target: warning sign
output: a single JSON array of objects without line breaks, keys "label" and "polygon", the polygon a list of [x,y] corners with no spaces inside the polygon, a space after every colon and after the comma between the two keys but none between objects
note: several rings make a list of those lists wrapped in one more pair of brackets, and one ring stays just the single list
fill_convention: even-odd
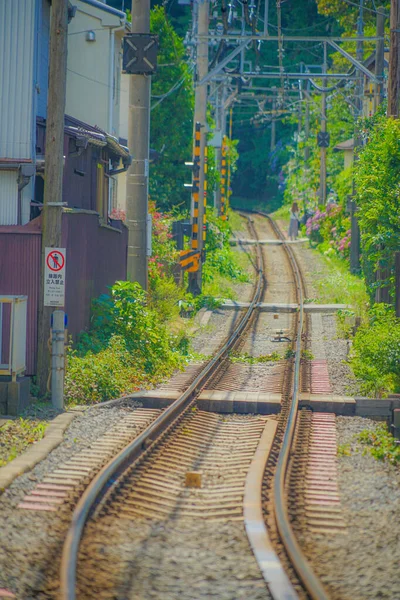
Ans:
[{"label": "warning sign", "polygon": [[44,306],[57,307],[64,307],[65,301],[65,263],[66,249],[62,248],[45,248],[45,266],[44,289]]}]

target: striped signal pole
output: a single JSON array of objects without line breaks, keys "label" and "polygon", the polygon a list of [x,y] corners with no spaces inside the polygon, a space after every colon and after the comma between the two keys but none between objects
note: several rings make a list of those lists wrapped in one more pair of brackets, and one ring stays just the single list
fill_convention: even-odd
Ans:
[{"label": "striped signal pole", "polygon": [[201,127],[200,123],[195,123],[195,133],[193,155],[192,202],[192,231],[191,246],[192,250],[199,250],[199,201],[200,171],[201,133]]},{"label": "striped signal pole", "polygon": [[[229,206],[229,202],[231,194],[231,163],[229,155],[227,153],[227,182],[226,205],[225,214],[227,218],[227,210]],[[230,111],[229,122],[229,139],[232,140],[233,117],[233,110],[231,107]]]},{"label": "striped signal pole", "polygon": [[[199,152],[199,168],[197,202],[193,199],[192,225],[194,230],[192,241],[202,257],[203,243],[204,193],[204,165],[207,124],[207,93],[208,83],[199,84],[208,73],[208,42],[207,38],[209,25],[209,0],[194,0],[193,5],[193,18],[196,35],[196,60],[194,125],[195,145],[196,152]],[[189,272],[189,291],[195,295],[200,294],[202,289],[202,265],[200,260],[197,270]]]},{"label": "striped signal pole", "polygon": [[222,146],[221,174],[220,185],[221,192],[220,211],[220,215],[222,220],[226,220],[226,208],[227,186],[227,160],[226,156],[227,152],[226,143],[226,139],[224,135]]},{"label": "striped signal pole", "polygon": [[206,261],[205,260],[205,256],[204,251],[206,239],[206,230],[207,216],[206,212],[207,206],[207,182],[208,160],[208,148],[205,144],[204,151],[204,203],[203,226],[203,251],[202,262]]}]

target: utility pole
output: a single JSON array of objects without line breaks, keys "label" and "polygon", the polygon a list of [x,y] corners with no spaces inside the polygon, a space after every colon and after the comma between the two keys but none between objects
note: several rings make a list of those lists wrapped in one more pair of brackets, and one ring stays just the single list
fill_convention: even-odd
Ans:
[{"label": "utility pole", "polygon": [[[127,277],[131,281],[137,281],[146,291],[148,284],[148,259],[147,255],[148,237],[148,197],[149,163],[150,111],[151,85],[151,76],[147,74],[130,74],[129,96],[128,145],[133,159],[127,174],[126,201],[127,212],[128,244]],[[132,0],[131,11],[132,18],[131,29],[132,33],[146,34],[150,33],[150,0]]]},{"label": "utility pole", "polygon": [[[216,129],[220,132],[221,142],[221,146],[216,148],[215,158],[216,156],[216,166],[219,173],[221,173],[222,155],[222,141],[225,134],[225,124],[226,120],[224,107],[226,92],[225,83],[223,83],[221,88],[218,90],[216,100]],[[221,203],[221,180],[217,186],[216,186],[214,206],[218,215],[220,215]]]},{"label": "utility pole", "polygon": [[383,100],[383,87],[384,65],[384,36],[385,16],[384,7],[378,7],[376,21],[376,36],[383,38],[376,42],[375,74],[380,80],[379,84],[375,84],[374,92],[375,100],[374,110],[376,110]]},{"label": "utility pole", "polygon": [[305,138],[304,159],[307,164],[310,156],[310,149],[308,145],[310,132],[310,106],[308,94],[306,96],[305,119]]},{"label": "utility pole", "polygon": [[389,64],[388,87],[388,100],[387,117],[399,118],[400,82],[400,15],[399,0],[391,0],[390,25],[390,45]]},{"label": "utility pole", "polygon": [[[207,83],[199,86],[199,82],[208,74],[208,42],[206,38],[208,34],[209,20],[209,0],[196,0],[193,7],[194,13],[194,18],[197,19],[197,45],[196,68],[195,103],[194,128],[196,123],[200,123],[200,168],[198,213],[195,217],[194,208],[192,205],[192,219],[193,241],[196,242],[196,233],[197,235],[197,248],[202,258],[204,245],[203,240],[203,228],[205,208],[204,204],[205,178],[205,155],[207,124],[206,120],[207,100]],[[200,259],[198,271],[189,272],[189,291],[195,295],[200,294],[202,289],[202,262]],[[135,0],[139,3],[142,0]]]},{"label": "utility pole", "polygon": [[[351,221],[351,236],[350,259],[350,271],[355,274],[360,272],[360,232],[357,215],[357,204],[351,197],[349,200],[349,210]],[[358,80],[356,88],[356,94],[355,103],[357,110],[356,119],[360,119],[363,115],[364,101],[364,80],[362,72],[358,73]],[[364,33],[363,10],[363,0],[360,0],[359,15],[357,23],[357,33],[358,37],[363,37]],[[361,147],[362,142],[360,134],[358,122],[356,120],[354,137],[354,160],[358,159],[357,148]],[[358,41],[356,48],[356,58],[361,63],[363,62],[364,52],[363,41]],[[354,179],[353,181],[353,198],[355,193]]]},{"label": "utility pole", "polygon": [[62,232],[62,213],[63,207],[62,198],[63,162],[64,130],[64,120],[66,93],[67,47],[68,13],[68,0],[53,0],[51,12],[50,46],[48,100],[46,126],[44,202],[42,212],[42,241],[41,264],[41,277],[39,297],[38,342],[37,380],[41,396],[46,393],[50,367],[50,356],[48,344],[53,307],[44,306],[45,262],[45,248],[56,248],[61,246]]},{"label": "utility pole", "polygon": [[[324,206],[326,203],[326,180],[327,176],[326,161],[326,146],[321,146],[320,151],[320,203]],[[321,132],[322,134],[326,133],[327,129],[326,102],[327,93],[323,90],[322,95],[321,123]],[[324,41],[324,55],[323,72],[326,73],[327,71],[327,45]],[[327,80],[325,77],[323,80],[323,88],[327,88]]]},{"label": "utility pole", "polygon": [[[358,80],[356,96],[356,104],[358,111],[357,119],[361,117],[363,113],[364,85],[364,77],[361,71],[359,71],[358,76]],[[363,10],[363,0],[360,0],[359,15],[357,22],[357,33],[358,37],[363,37],[364,33]],[[363,41],[357,41],[356,48],[356,59],[362,64],[364,55]],[[361,145],[360,144],[359,136],[355,136],[357,137],[357,145]]]},{"label": "utility pole", "polygon": [[399,319],[400,317],[400,252],[398,251],[396,252],[395,253],[395,307],[396,315]]},{"label": "utility pole", "polygon": [[270,149],[271,153],[275,150],[276,142],[276,98],[274,98],[272,104],[272,113],[271,128],[271,132]]}]

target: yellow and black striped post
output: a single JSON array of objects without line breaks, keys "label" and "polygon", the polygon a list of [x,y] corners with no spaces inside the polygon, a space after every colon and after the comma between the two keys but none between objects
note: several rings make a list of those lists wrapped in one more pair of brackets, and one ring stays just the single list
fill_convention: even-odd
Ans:
[{"label": "yellow and black striped post", "polygon": [[[231,189],[231,162],[228,152],[227,155],[227,188],[225,208],[225,214],[227,218],[227,211],[229,207],[230,203]],[[229,132],[229,139],[232,140],[233,115],[233,110],[231,107],[230,111]]]},{"label": "yellow and black striped post", "polygon": [[220,215],[222,220],[226,220],[226,209],[227,187],[227,153],[226,140],[224,136],[222,147],[221,171],[220,186],[221,193],[220,210]]},{"label": "yellow and black striped post", "polygon": [[203,249],[206,241],[206,228],[207,216],[206,212],[207,204],[207,182],[208,160],[208,151],[207,144],[204,149],[204,205],[203,228]]},{"label": "yellow and black striped post", "polygon": [[192,191],[192,233],[191,246],[192,250],[197,250],[199,247],[199,196],[200,174],[200,142],[201,136],[200,123],[196,123],[195,128],[195,133],[193,157],[193,173],[192,182],[193,186]]}]

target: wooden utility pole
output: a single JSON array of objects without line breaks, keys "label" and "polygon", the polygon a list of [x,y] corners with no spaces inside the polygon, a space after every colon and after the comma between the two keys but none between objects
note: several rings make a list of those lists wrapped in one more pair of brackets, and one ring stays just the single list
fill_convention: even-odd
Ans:
[{"label": "wooden utility pole", "polygon": [[270,151],[272,152],[275,150],[276,144],[276,100],[274,97],[272,104],[272,111],[271,130]]},{"label": "wooden utility pole", "polygon": [[[223,83],[221,89],[217,93],[216,127],[217,131],[220,131],[221,141],[221,146],[216,148],[216,153],[215,157],[216,161],[216,166],[219,173],[221,173],[222,163],[222,145],[226,130],[226,115],[225,111],[226,91],[225,83]],[[214,206],[219,216],[221,213],[221,180],[216,187]]]},{"label": "wooden utility pole", "polygon": [[[326,159],[327,149],[325,146],[321,146],[320,151],[320,203],[325,206],[326,202],[326,182],[327,176]],[[327,94],[324,90],[322,93],[321,121],[321,134],[326,133],[327,129],[326,101]],[[323,72],[326,73],[327,71],[327,46],[325,41],[324,46],[324,55]],[[327,88],[327,79],[323,77],[323,88]]]},{"label": "wooden utility pole", "polygon": [[[148,258],[147,254],[148,238],[148,197],[149,163],[150,111],[151,83],[151,76],[147,74],[130,74],[129,95],[128,144],[133,160],[127,174],[126,203],[127,211],[128,247],[127,273],[129,281],[136,281],[146,290],[148,285]],[[131,29],[132,33],[146,34],[150,33],[150,0],[132,0],[131,11],[132,18]]]},{"label": "wooden utility pole", "polygon": [[396,316],[400,318],[400,252],[398,251],[396,252],[395,253],[395,304]]},{"label": "wooden utility pole", "polygon": [[385,11],[384,7],[378,7],[376,21],[376,36],[383,38],[376,42],[375,72],[375,75],[380,79],[379,83],[374,85],[374,110],[376,110],[383,100],[383,96],[384,58],[384,41]]},{"label": "wooden utility pole", "polygon": [[44,307],[45,247],[52,247],[56,248],[61,246],[62,232],[62,206],[63,155],[64,137],[64,119],[66,96],[66,85],[68,10],[68,0],[53,0],[51,12],[50,49],[48,98],[46,126],[44,202],[42,213],[42,240],[41,277],[39,297],[38,342],[37,381],[41,395],[45,395],[50,368],[50,356],[48,342],[50,335],[51,315],[54,309],[50,307]]},{"label": "wooden utility pole", "polygon": [[350,269],[351,273],[356,274],[360,272],[360,232],[357,215],[357,207],[356,203],[352,200],[350,200],[351,231],[350,261]]},{"label": "wooden utility pole", "polygon": [[[204,247],[203,240],[204,207],[205,155],[207,124],[206,116],[207,106],[207,82],[199,86],[199,82],[208,74],[208,41],[205,37],[208,35],[209,19],[209,0],[195,0],[194,9],[194,16],[197,20],[197,45],[196,68],[195,103],[194,122],[194,129],[197,122],[200,123],[201,130],[200,143],[200,166],[199,189],[198,216],[194,216],[194,208],[192,205],[192,224],[193,232],[197,234],[197,248],[202,256]],[[189,291],[195,295],[200,294],[202,289],[202,264],[201,260],[197,271],[189,273]]]},{"label": "wooden utility pole", "polygon": [[310,132],[310,107],[309,98],[307,94],[306,98],[305,117],[305,138],[304,159],[307,163],[308,162],[310,155],[310,149],[308,145]]},{"label": "wooden utility pole", "polygon": [[399,0],[391,0],[390,25],[390,45],[389,64],[388,87],[388,98],[387,117],[399,118],[400,82],[400,17]]}]

